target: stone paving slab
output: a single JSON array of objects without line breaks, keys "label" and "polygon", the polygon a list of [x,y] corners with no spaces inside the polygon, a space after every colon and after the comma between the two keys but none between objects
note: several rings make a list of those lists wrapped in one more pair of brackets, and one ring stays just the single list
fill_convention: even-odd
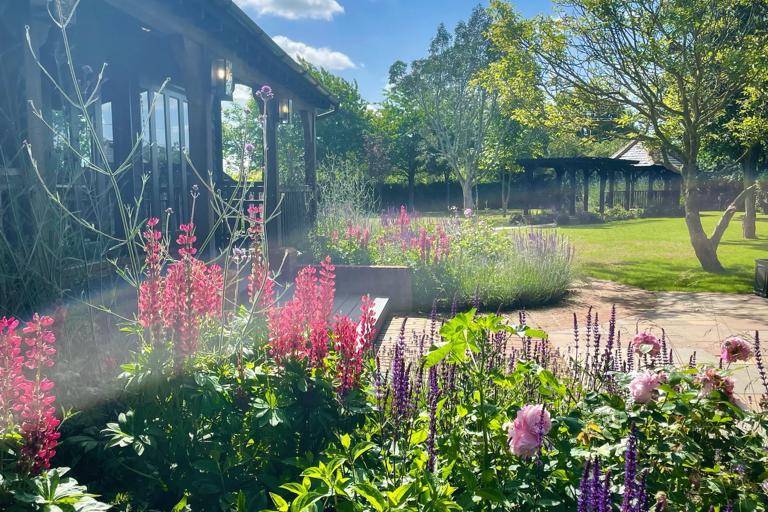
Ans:
[{"label": "stone paving slab", "polygon": [[[768,360],[768,300],[752,295],[679,292],[652,292],[604,280],[590,280],[579,284],[571,295],[559,305],[526,311],[528,324],[543,329],[549,333],[550,339],[565,354],[573,339],[573,313],[577,314],[578,321],[583,327],[589,306],[599,315],[601,325],[607,325],[612,305],[617,307],[617,324],[623,340],[629,340],[637,331],[648,330],[659,335],[664,328],[676,362],[687,363],[695,351],[697,362],[718,364],[720,343],[728,336],[739,335],[752,339],[756,330],[764,337],[763,349],[764,359]],[[430,320],[424,317],[406,318],[399,316],[391,319],[382,330],[379,350],[383,366],[387,363],[402,324],[405,319],[409,354],[414,360],[418,350],[418,334],[429,332]],[[761,395],[762,391],[754,361],[734,369],[737,391],[743,395]]]}]

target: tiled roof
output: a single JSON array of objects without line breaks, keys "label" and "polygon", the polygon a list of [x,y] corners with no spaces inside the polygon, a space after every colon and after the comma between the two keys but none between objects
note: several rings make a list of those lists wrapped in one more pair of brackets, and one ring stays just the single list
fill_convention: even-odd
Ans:
[{"label": "tiled roof", "polygon": [[660,151],[649,150],[645,144],[639,140],[633,140],[614,154],[611,158],[625,160],[633,160],[639,162],[635,166],[640,167],[661,166],[671,171],[678,172],[682,166],[682,162],[677,158],[672,155],[668,155],[669,164],[665,163]]}]

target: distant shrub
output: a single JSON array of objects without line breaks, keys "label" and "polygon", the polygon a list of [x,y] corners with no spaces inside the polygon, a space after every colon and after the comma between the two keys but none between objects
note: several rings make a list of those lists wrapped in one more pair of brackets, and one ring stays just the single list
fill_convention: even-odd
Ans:
[{"label": "distant shrub", "polygon": [[643,214],[643,209],[637,208],[625,209],[622,205],[617,205],[610,208],[607,208],[603,214],[603,218],[605,222],[626,220],[638,218]]},{"label": "distant shrub", "polygon": [[478,301],[484,308],[497,309],[523,305],[532,306],[549,303],[561,299],[567,292],[574,277],[573,249],[566,239],[552,231],[523,229],[512,232],[497,232],[481,226],[464,231],[449,268],[449,274],[455,283],[457,301],[463,305]]}]

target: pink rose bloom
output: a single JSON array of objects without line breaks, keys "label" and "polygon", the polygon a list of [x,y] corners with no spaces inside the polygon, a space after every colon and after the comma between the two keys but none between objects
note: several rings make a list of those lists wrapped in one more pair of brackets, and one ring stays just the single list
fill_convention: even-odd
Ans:
[{"label": "pink rose bloom", "polygon": [[543,438],[551,429],[551,420],[550,413],[540,404],[538,405],[527,405],[518,411],[516,418],[509,428],[508,435],[508,442],[511,452],[520,457],[531,457],[536,454],[541,444]]},{"label": "pink rose bloom", "polygon": [[649,372],[646,372],[636,375],[629,385],[629,390],[634,402],[639,403],[649,403],[655,396],[656,391],[660,384],[666,381],[666,375],[662,374],[657,374]]},{"label": "pink rose bloom", "polygon": [[740,361],[747,361],[752,357],[753,353],[751,345],[743,339],[738,337],[729,337],[723,342],[721,350],[721,358],[724,362],[729,363]]},{"label": "pink rose bloom", "polygon": [[464,216],[468,218],[473,216],[473,210],[470,208],[468,208],[464,210]]},{"label": "pink rose bloom", "polygon": [[646,354],[654,357],[659,355],[661,350],[661,344],[658,339],[658,338],[651,334],[646,332],[642,332],[635,335],[631,343],[634,352],[639,355],[644,355]]},{"label": "pink rose bloom", "polygon": [[696,380],[701,386],[700,396],[707,396],[716,390],[720,391],[729,399],[733,397],[734,391],[734,381],[731,377],[723,376],[714,368],[709,368],[697,376]]}]

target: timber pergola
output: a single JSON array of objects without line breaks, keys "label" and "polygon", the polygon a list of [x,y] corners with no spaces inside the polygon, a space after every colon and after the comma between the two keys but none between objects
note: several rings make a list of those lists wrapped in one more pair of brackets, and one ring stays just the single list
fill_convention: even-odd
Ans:
[{"label": "timber pergola", "polygon": [[[553,192],[555,208],[559,210],[567,209],[569,214],[575,215],[577,210],[577,196],[581,195],[583,211],[589,211],[589,195],[591,179],[595,174],[599,181],[599,201],[598,210],[601,214],[605,212],[606,205],[613,206],[617,204],[616,189],[617,178],[622,178],[624,185],[624,197],[620,204],[626,209],[636,207],[638,192],[635,186],[641,177],[648,177],[648,201],[654,190],[654,184],[657,179],[664,181],[664,189],[657,199],[660,206],[673,206],[673,197],[676,193],[673,187],[678,174],[660,165],[640,165],[642,161],[625,158],[577,156],[579,157],[555,157],[518,159],[517,164],[524,168],[526,182],[531,193],[535,190],[535,172],[547,169],[554,169],[555,176]],[[525,214],[529,213],[526,207]]]}]

